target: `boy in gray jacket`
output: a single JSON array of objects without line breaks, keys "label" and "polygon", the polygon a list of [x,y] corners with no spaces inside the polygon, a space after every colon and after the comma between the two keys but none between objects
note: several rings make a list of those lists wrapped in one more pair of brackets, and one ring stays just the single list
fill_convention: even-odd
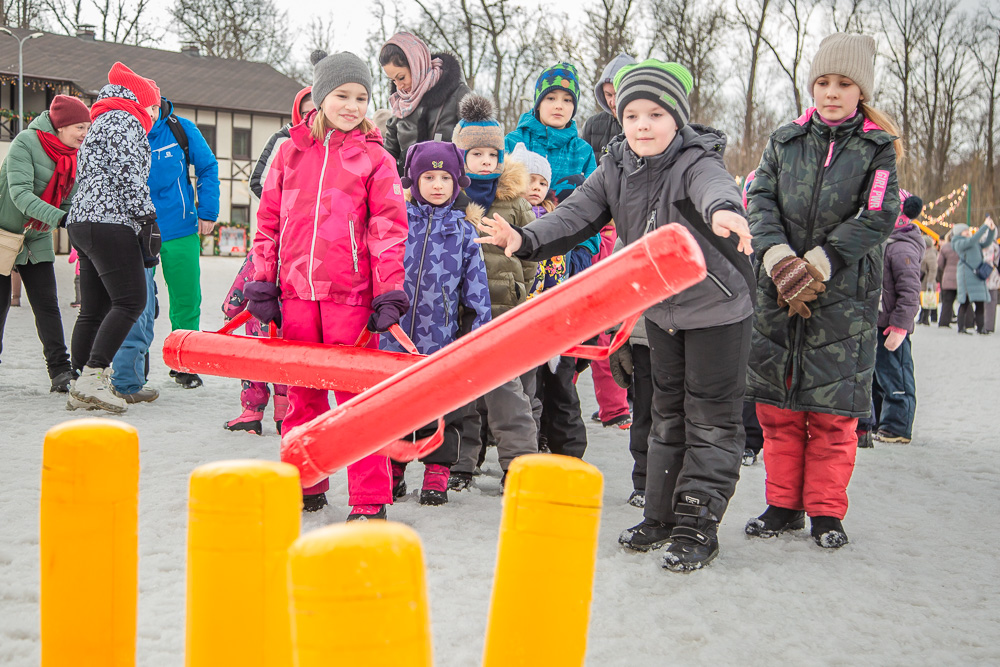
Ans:
[{"label": "boy in gray jacket", "polygon": [[622,533],[618,541],[628,548],[643,551],[669,544],[662,565],[673,572],[700,569],[718,554],[717,526],[736,487],[744,445],[742,413],[751,326],[753,272],[748,258],[751,239],[736,181],[723,168],[724,135],[712,129],[688,124],[692,75],[680,64],[649,60],[622,68],[615,78],[618,114],[623,124],[625,139],[612,141],[598,169],[557,209],[519,230],[497,216],[480,224],[486,235],[478,241],[506,247],[507,254],[534,261],[565,253],[613,219],[626,246],[659,226],[678,221],[691,231],[705,255],[709,275],[701,282],[645,311],[653,380],[653,421],[649,444],[644,521]]}]

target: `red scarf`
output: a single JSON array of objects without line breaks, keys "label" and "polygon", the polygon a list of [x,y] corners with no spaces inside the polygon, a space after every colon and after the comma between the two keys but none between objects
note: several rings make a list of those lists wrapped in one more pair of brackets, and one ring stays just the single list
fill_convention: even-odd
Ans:
[{"label": "red scarf", "polygon": [[142,125],[147,135],[152,127],[152,120],[147,111],[137,102],[123,98],[117,97],[109,97],[97,101],[91,108],[91,117],[92,121],[96,121],[99,116],[109,111],[116,110],[120,110],[125,111],[133,115]]},{"label": "red scarf", "polygon": [[[42,148],[48,157],[54,161],[55,166],[53,175],[40,197],[44,201],[58,209],[71,191],[75,182],[77,171],[77,157],[78,149],[67,146],[55,135],[38,129],[36,132]],[[49,229],[48,225],[32,218],[25,227],[44,231]]]}]

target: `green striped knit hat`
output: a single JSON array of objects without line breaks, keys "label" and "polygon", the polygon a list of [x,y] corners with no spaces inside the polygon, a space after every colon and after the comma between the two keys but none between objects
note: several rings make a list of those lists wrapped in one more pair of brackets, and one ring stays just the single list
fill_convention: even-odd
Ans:
[{"label": "green striped knit hat", "polygon": [[563,90],[569,93],[573,98],[574,110],[570,118],[574,117],[579,106],[580,89],[577,68],[569,62],[560,62],[542,71],[535,84],[534,109],[536,115],[540,103],[552,90]]},{"label": "green striped knit hat", "polygon": [[688,96],[693,87],[693,79],[689,70],[679,63],[649,59],[633,65],[626,65],[616,74],[614,82],[618,115],[619,119],[628,103],[636,99],[648,99],[665,108],[675,118],[678,130],[688,123],[690,118],[690,108]]}]

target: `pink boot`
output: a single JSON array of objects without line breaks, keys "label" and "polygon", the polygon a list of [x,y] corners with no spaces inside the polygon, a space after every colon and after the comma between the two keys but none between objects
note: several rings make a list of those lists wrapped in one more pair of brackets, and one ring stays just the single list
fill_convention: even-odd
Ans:
[{"label": "pink boot", "polygon": [[423,505],[441,505],[448,502],[447,493],[450,474],[450,468],[446,466],[434,464],[425,464],[424,479],[419,501]]},{"label": "pink boot", "polygon": [[385,505],[376,505],[357,505],[353,506],[352,511],[346,519],[349,522],[354,521],[385,520],[387,516]]},{"label": "pink boot", "polygon": [[282,424],[288,409],[288,400],[286,395],[275,394],[273,401],[273,416],[275,423],[277,432],[281,435]]},{"label": "pink boot", "polygon": [[231,431],[244,431],[262,435],[262,424],[263,412],[247,408],[243,412],[240,416],[225,423],[224,428]]}]

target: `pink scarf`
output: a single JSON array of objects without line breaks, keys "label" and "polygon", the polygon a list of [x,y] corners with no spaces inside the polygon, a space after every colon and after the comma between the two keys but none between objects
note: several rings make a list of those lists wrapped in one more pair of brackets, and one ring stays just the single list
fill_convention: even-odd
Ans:
[{"label": "pink scarf", "polygon": [[390,38],[386,44],[392,44],[398,46],[403,52],[408,62],[411,75],[411,87],[409,93],[403,93],[397,89],[390,97],[389,102],[394,115],[398,118],[404,118],[410,115],[419,105],[424,94],[437,84],[441,76],[443,64],[442,60],[438,58],[432,59],[429,49],[425,43],[417,37],[409,33],[401,32]]}]

